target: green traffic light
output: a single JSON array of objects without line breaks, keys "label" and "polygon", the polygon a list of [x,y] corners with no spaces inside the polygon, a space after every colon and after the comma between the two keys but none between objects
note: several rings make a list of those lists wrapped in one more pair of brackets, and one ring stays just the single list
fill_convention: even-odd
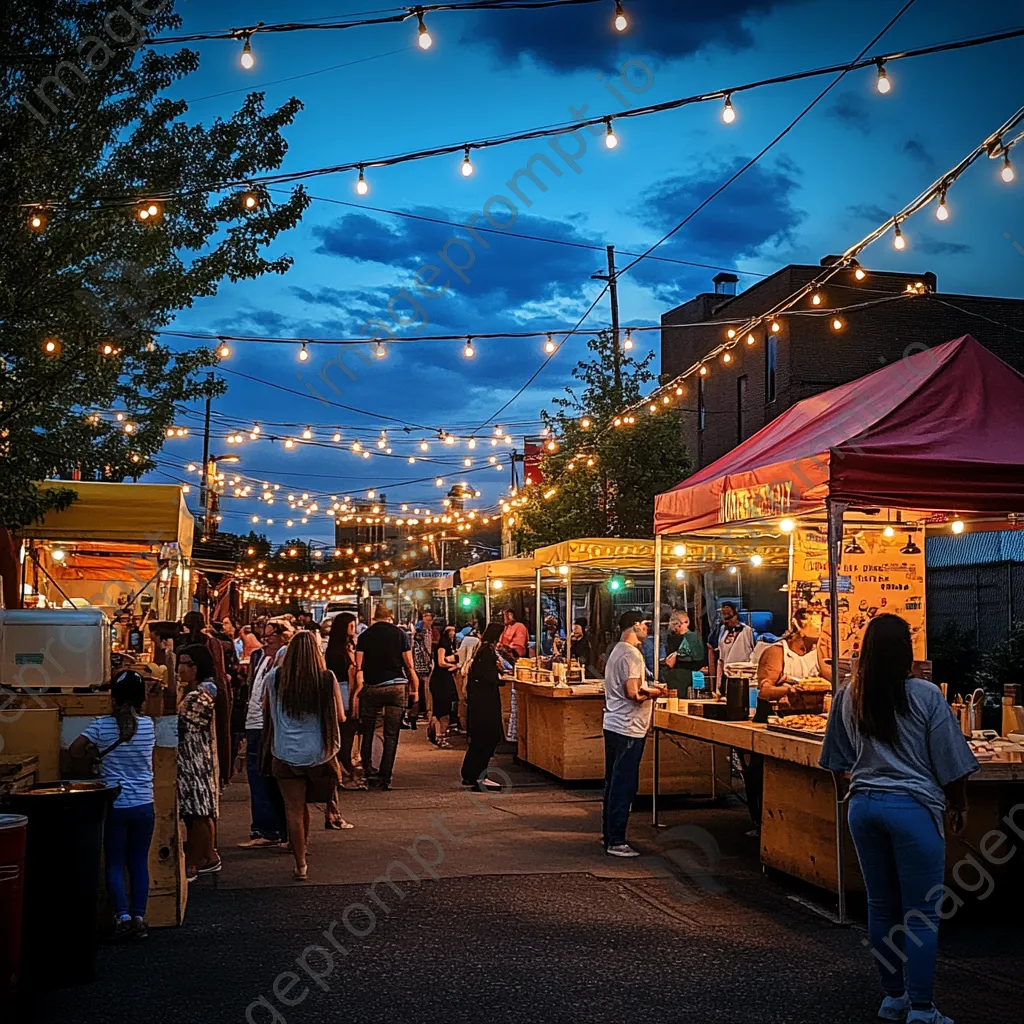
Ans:
[{"label": "green traffic light", "polygon": [[608,582],[608,589],[612,592],[618,592],[624,587],[625,581],[621,576],[612,576]]},{"label": "green traffic light", "polygon": [[470,608],[472,605],[472,600],[471,596],[467,594],[461,597],[461,603],[462,607],[466,608]]}]

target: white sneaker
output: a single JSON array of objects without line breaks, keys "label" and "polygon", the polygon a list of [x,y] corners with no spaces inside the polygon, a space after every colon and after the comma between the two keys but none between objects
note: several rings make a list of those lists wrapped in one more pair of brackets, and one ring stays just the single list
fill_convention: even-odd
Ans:
[{"label": "white sneaker", "polygon": [[911,1009],[911,1002],[908,994],[904,993],[901,997],[886,996],[883,1000],[877,1015],[880,1020],[901,1022],[905,1021]]},{"label": "white sneaker", "polygon": [[906,1019],[907,1024],[954,1024],[953,1019],[947,1017],[934,1007],[928,1011],[916,1010],[910,1010]]},{"label": "white sneaker", "polygon": [[640,853],[627,844],[621,844],[617,845],[606,847],[606,853],[611,856],[622,858],[634,858],[640,856]]}]

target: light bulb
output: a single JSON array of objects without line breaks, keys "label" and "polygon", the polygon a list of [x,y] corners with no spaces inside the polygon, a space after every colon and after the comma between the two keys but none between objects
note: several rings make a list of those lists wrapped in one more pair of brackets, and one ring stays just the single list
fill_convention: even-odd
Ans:
[{"label": "light bulb", "polygon": [[750,561],[752,565],[756,567],[760,566],[763,562],[763,557],[759,554],[754,553],[750,558]]},{"label": "light bulb", "polygon": [[375,356],[378,358],[383,358],[386,354],[386,350],[382,342],[378,340],[375,349]]},{"label": "light bulb", "polygon": [[553,337],[549,334],[544,345],[544,350],[548,355],[553,354],[556,350],[557,346],[553,339]]},{"label": "light bulb", "polygon": [[259,202],[258,196],[252,191],[242,193],[241,203],[244,210],[250,211],[256,208]]},{"label": "light bulb", "polygon": [[464,358],[470,359],[474,357],[476,353],[471,340],[468,338],[463,351]]},{"label": "light bulb", "polygon": [[701,377],[706,377],[708,374],[708,369],[705,365],[701,365],[698,372]]},{"label": "light bulb", "polygon": [[723,353],[722,358],[723,363],[727,364],[731,363],[733,357],[729,351]]},{"label": "light bulb", "polygon": [[1002,180],[1007,183],[1013,182],[1015,178],[1015,171],[1011,163],[1008,148],[1004,154],[1004,163],[1000,173]]},{"label": "light bulb", "polygon": [[583,417],[581,420],[580,425],[582,429],[590,429],[591,425],[591,421],[589,417]]},{"label": "light bulb", "polygon": [[939,204],[936,209],[936,218],[941,221],[948,221],[949,213],[946,202],[946,194],[944,190],[940,196]]},{"label": "light bulb", "polygon": [[621,0],[616,0],[615,10],[614,26],[617,32],[622,32],[626,30],[628,26],[628,20],[625,14]]},{"label": "light bulb", "polygon": [[722,121],[726,124],[731,124],[735,122],[737,115],[731,99],[731,95],[727,95],[725,101],[721,116]]},{"label": "light bulb", "polygon": [[746,342],[749,346],[753,346],[756,342],[755,336],[751,332],[747,337]]},{"label": "light bulb", "polygon": [[461,166],[461,172],[463,177],[469,177],[473,174],[474,170],[470,157],[469,147],[467,146],[464,152],[464,159]]},{"label": "light bulb", "polygon": [[906,241],[901,231],[898,221],[894,222],[895,230],[893,244],[894,248],[900,251],[904,250],[906,247]]},{"label": "light bulb", "polygon": [[332,440],[336,443],[342,441],[342,436],[340,432],[336,432],[333,436]]},{"label": "light bulb", "polygon": [[770,326],[771,333],[778,334],[781,330],[781,324],[777,320],[773,320]]},{"label": "light bulb", "polygon": [[290,438],[285,440],[284,445],[285,448],[290,450],[294,448],[294,441]]},{"label": "light bulb", "polygon": [[225,342],[218,347],[218,356],[223,359],[230,357],[231,353],[231,347]]},{"label": "light bulb", "polygon": [[304,440],[312,440],[312,433],[311,429],[307,427],[303,432],[302,436]]},{"label": "light bulb", "polygon": [[360,167],[355,188],[358,195],[364,196],[368,194],[369,190],[369,186],[364,177],[364,171],[362,167]]},{"label": "light bulb", "polygon": [[634,346],[631,331],[627,330],[625,338],[623,342],[623,350],[628,351],[632,350]]},{"label": "light bulb", "polygon": [[957,519],[951,523],[951,529],[953,533],[958,535],[964,532],[965,526],[964,521]]},{"label": "light bulb", "polygon": [[35,210],[29,217],[28,222],[28,226],[30,230],[37,233],[41,233],[45,228],[47,224],[48,218],[44,210]]},{"label": "light bulb", "polygon": [[855,279],[858,281],[862,281],[867,277],[866,273],[863,268],[857,267],[854,273]]},{"label": "light bulb", "polygon": [[844,323],[842,319],[838,317],[834,317],[831,323],[831,326],[834,331],[838,332],[842,330],[844,326]]},{"label": "light bulb", "polygon": [[820,292],[814,292],[811,298],[812,305],[817,306],[821,305],[823,298]]},{"label": "light bulb", "polygon": [[891,525],[887,525],[883,530],[883,536],[888,539],[892,539],[895,535],[895,529]]},{"label": "light bulb", "polygon": [[618,139],[614,131],[611,119],[606,122],[606,129],[605,144],[607,149],[613,149],[617,147],[618,143]]},{"label": "light bulb", "polygon": [[889,93],[891,86],[891,82],[889,79],[883,63],[879,62],[878,66],[876,84],[876,88],[879,93],[883,95]]},{"label": "light bulb", "polygon": [[417,14],[418,26],[418,44],[419,48],[425,51],[429,49],[432,45],[432,38],[425,25],[422,13]]},{"label": "light bulb", "polygon": [[795,528],[795,521],[790,518],[785,518],[780,521],[779,526],[780,531],[784,533],[791,533]]},{"label": "light bulb", "polygon": [[425,452],[429,451],[429,442],[425,441],[421,441],[419,447],[421,451]]},{"label": "light bulb", "polygon": [[303,343],[298,354],[299,361],[304,362],[309,359],[309,353],[305,343]]},{"label": "light bulb", "polygon": [[240,63],[243,69],[250,70],[255,66],[255,58],[252,50],[250,38],[246,38],[244,42],[243,49],[240,60]]}]

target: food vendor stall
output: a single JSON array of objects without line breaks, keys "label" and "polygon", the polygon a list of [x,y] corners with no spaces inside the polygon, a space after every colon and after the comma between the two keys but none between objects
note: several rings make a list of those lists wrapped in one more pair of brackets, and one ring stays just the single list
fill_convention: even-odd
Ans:
[{"label": "food vendor stall", "polygon": [[[566,781],[596,780],[604,777],[603,709],[605,688],[596,667],[606,646],[618,640],[615,628],[619,614],[629,608],[650,608],[654,567],[654,542],[648,539],[593,538],[572,540],[535,550],[535,620],[543,624],[546,601],[550,617],[565,625],[563,655],[544,657],[540,643],[532,659],[521,660],[516,667],[515,688],[520,759]],[[661,792],[715,798],[731,789],[728,752],[700,741],[676,738],[662,745],[659,775]],[[572,625],[578,613],[588,620],[587,638],[592,653],[586,666],[573,661],[569,644]],[[653,746],[649,745],[641,765],[640,794],[652,794],[656,762]]]},{"label": "food vendor stall", "polygon": [[[849,676],[867,621],[881,611],[897,613],[911,624],[918,674],[926,674],[923,551],[928,534],[1018,528],[1024,502],[1024,380],[973,339],[966,337],[913,354],[860,380],[800,402],[730,453],[655,499],[656,558],[660,567],[666,550],[678,543],[742,541],[755,549],[745,564],[749,570],[786,548],[789,562],[786,585],[791,609],[820,609],[832,678],[840,684]],[[760,842],[762,863],[838,894],[839,918],[844,921],[846,889],[862,885],[832,774],[818,767],[826,715],[769,718],[766,723],[709,719],[706,707],[681,701],[678,709],[658,708],[654,716],[655,746],[668,737],[697,738],[765,759]],[[969,782],[971,811],[966,832],[947,841],[947,881],[965,893],[967,885],[957,867],[996,830],[1024,837],[1024,823],[1011,817],[1024,796],[1024,745],[973,734],[983,767]],[[1020,867],[1017,863],[987,865],[997,884]]]},{"label": "food vendor stall", "polygon": [[101,610],[118,624],[113,649],[130,650],[137,655],[152,656],[152,642],[143,622],[178,620],[191,606],[191,569],[194,523],[180,486],[128,483],[44,481],[40,488],[72,488],[79,497],[64,511],[53,511],[22,530],[22,601],[26,607],[93,608]]}]

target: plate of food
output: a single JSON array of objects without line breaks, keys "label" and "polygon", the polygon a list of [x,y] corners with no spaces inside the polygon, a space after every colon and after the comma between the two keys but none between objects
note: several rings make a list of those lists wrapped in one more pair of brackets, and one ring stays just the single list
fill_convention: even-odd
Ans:
[{"label": "plate of food", "polygon": [[795,685],[795,689],[809,693],[824,693],[832,691],[832,684],[827,680],[819,676],[810,676],[798,681]]},{"label": "plate of food", "polygon": [[823,739],[827,725],[827,716],[815,714],[795,714],[782,717],[769,719],[767,728],[772,731],[793,735],[818,739]]}]

